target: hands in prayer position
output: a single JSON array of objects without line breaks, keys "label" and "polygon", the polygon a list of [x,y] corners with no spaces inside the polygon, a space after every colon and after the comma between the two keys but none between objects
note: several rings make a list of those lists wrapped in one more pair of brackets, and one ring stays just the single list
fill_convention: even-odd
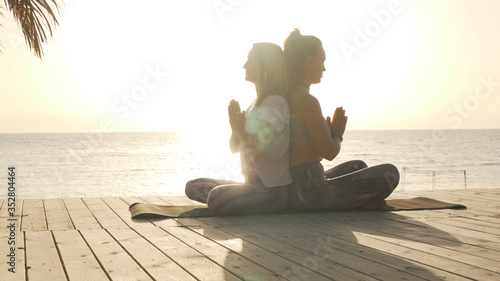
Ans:
[{"label": "hands in prayer position", "polygon": [[345,116],[345,110],[341,107],[336,108],[336,109],[332,119],[328,116],[326,119],[327,124],[330,130],[331,136],[332,138],[335,137],[339,138],[342,142],[344,132],[345,132],[346,125],[348,118],[349,117]]},{"label": "hands in prayer position", "polygon": [[231,128],[232,129],[234,133],[239,134],[244,130],[246,119],[245,115],[245,111],[241,111],[239,103],[233,99],[234,100],[231,100],[229,105],[228,108],[229,119]]}]

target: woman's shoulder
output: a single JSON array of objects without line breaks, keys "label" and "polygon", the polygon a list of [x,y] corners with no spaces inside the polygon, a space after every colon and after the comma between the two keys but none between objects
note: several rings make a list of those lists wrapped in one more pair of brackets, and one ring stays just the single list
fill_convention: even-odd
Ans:
[{"label": "woman's shoulder", "polygon": [[306,108],[315,107],[319,106],[319,102],[317,98],[310,94],[310,93],[302,91],[296,91],[291,94],[290,99],[290,104],[296,106],[298,106],[302,108]]},{"label": "woman's shoulder", "polygon": [[288,108],[288,102],[284,95],[274,94],[276,95],[271,95],[265,99],[262,103],[262,106],[270,106],[274,107],[283,106],[287,106]]}]

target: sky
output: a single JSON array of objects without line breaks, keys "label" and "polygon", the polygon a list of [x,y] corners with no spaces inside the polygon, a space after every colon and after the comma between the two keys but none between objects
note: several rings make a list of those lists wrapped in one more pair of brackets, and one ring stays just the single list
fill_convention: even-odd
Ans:
[{"label": "sky", "polygon": [[20,29],[6,10],[0,21],[0,40],[2,44],[0,56],[0,133],[182,131],[212,134],[229,131],[227,107],[232,98],[246,108],[255,97],[254,85],[244,80],[243,64],[254,42],[271,42],[280,45],[294,28],[299,28],[304,35],[316,35],[322,42],[326,53],[326,71],[320,84],[313,85],[310,92],[320,100],[324,116],[331,115],[337,106],[343,106],[349,118],[347,129],[360,130],[399,129],[473,129],[500,128],[500,23],[500,1],[491,0],[397,1],[329,1],[251,0],[167,1],[67,0],[61,6],[53,36],[44,46],[44,57],[40,61],[27,46]]}]

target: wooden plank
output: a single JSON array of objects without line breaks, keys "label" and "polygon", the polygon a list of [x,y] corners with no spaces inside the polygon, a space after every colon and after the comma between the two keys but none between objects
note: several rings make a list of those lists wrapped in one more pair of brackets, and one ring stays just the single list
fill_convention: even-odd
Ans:
[{"label": "wooden plank", "polygon": [[[260,222],[258,220],[252,220],[252,224],[246,224],[245,227],[234,225],[228,225],[220,224],[222,218],[205,218],[201,221],[211,226],[243,240],[247,243],[255,245],[271,252],[300,266],[293,266],[293,270],[284,274],[284,278],[297,278],[315,280],[315,277],[310,275],[303,267],[306,267],[311,270],[326,277],[333,276],[337,279],[342,280],[378,280],[369,276],[388,280],[388,267],[370,261],[344,252],[340,255],[331,251],[326,251],[324,247],[313,241],[306,239],[296,240],[297,243],[288,243],[288,236],[267,236],[259,233],[262,231],[269,234],[269,224]],[[409,277],[415,280],[419,279],[415,276],[402,271],[392,271],[391,278],[402,280]]]},{"label": "wooden plank", "polygon": [[147,203],[140,198],[135,196],[120,196],[121,199],[130,206],[131,205],[135,203]]},{"label": "wooden plank", "polygon": [[[446,239],[450,239],[450,234],[457,238],[455,239],[460,239],[462,243],[466,243],[474,245],[481,244],[490,244],[495,247],[491,249],[499,249],[493,245],[500,245],[500,237],[497,235],[469,229],[460,227],[464,225],[460,220],[460,218],[451,218],[443,219],[435,218],[417,221],[418,220],[403,220],[400,215],[386,213],[379,216],[385,216],[388,220],[403,221],[413,224],[419,224],[429,228],[439,229],[443,235],[443,233],[449,237],[438,236]],[[376,214],[365,213],[367,214],[359,216],[356,219],[362,220],[368,218]],[[355,215],[351,214],[349,216],[352,220]],[[432,235],[440,235],[437,231]],[[429,211],[421,211],[425,213]],[[404,227],[410,227],[409,225]]]},{"label": "wooden plank", "polygon": [[130,205],[137,202],[138,203],[148,203],[144,201],[141,198],[137,197],[125,196],[121,196],[120,198],[129,205]]},{"label": "wooden plank", "polygon": [[462,214],[460,215],[474,217],[480,216],[483,217],[487,217],[500,218],[500,215],[496,212],[486,207],[479,207],[482,208],[487,208],[485,209],[480,209],[473,207],[469,206],[467,210],[463,210]]},{"label": "wooden plank", "polygon": [[500,261],[500,252],[484,248],[480,241],[472,244],[462,240],[443,230],[443,228],[439,229],[429,226],[428,222],[435,219],[427,220],[422,220],[402,219],[392,214],[378,218],[374,215],[366,214],[360,216],[348,215],[344,221],[359,221],[359,224],[371,229],[375,229],[388,235],[393,235],[401,238],[407,240],[415,241],[432,245],[438,245],[441,247],[467,254],[471,254],[480,257]]},{"label": "wooden plank", "polygon": [[486,213],[481,211],[482,210],[468,208],[470,209],[465,210],[461,209],[457,210],[450,209],[434,210],[421,210],[417,212],[413,211],[401,211],[393,212],[401,215],[410,217],[413,219],[424,219],[443,218],[441,219],[456,218],[469,219],[469,222],[472,224],[482,225],[492,227],[500,227],[498,224],[500,224],[500,217],[498,218],[491,216],[491,212]]},{"label": "wooden plank", "polygon": [[415,218],[414,214],[424,215],[427,218],[440,218],[444,219],[449,218],[467,218],[472,225],[476,224],[481,225],[492,227],[499,227],[500,221],[500,215],[498,218],[493,216],[492,215],[491,211],[483,211],[479,209],[475,208],[470,208],[466,210],[431,210],[415,212],[410,211],[406,212],[398,212],[398,214],[408,214],[409,217]]},{"label": "wooden plank", "polygon": [[[408,191],[404,191],[401,193],[420,196],[431,197],[434,195],[436,196],[448,198],[448,200],[461,199],[466,199],[476,197],[481,198],[482,196],[484,200],[488,202],[487,197],[492,195],[497,196],[500,194],[500,189],[492,189],[490,193],[485,189],[462,189],[458,190],[422,190]],[[484,194],[490,194],[487,196]]]},{"label": "wooden plank", "polygon": [[133,230],[128,228],[126,229],[108,229],[108,231],[118,242],[134,259],[154,280],[177,280],[181,281],[188,280],[197,280],[188,273],[174,261],[167,256]]},{"label": "wooden plank", "polygon": [[157,196],[161,199],[167,202],[172,205],[178,206],[187,205],[205,205],[207,204],[202,204],[193,200],[190,199],[185,196]]},{"label": "wooden plank", "polygon": [[44,199],[44,205],[47,223],[48,229],[51,230],[70,230],[74,229],[73,224],[62,199],[52,198],[54,199]]},{"label": "wooden plank", "polygon": [[[128,205],[134,202],[146,202],[154,204],[201,205],[184,197],[148,196],[142,197],[104,198],[28,199],[25,210],[17,209],[24,215],[21,224],[46,233],[40,225],[46,224],[46,229],[68,228],[68,223],[74,223],[77,229],[99,228],[93,235],[91,230],[84,230],[79,242],[76,230],[54,231],[55,244],[51,242],[57,258],[62,258],[63,279],[75,277],[87,266],[102,263],[101,273],[110,268],[109,279],[149,280],[162,278],[160,272],[170,266],[184,273],[173,273],[170,277],[186,274],[183,278],[193,278],[201,280],[224,280],[249,277],[245,273],[254,272],[266,279],[303,279],[338,278],[337,270],[340,265],[355,273],[344,278],[369,279],[424,279],[500,279],[500,274],[497,268],[500,261],[500,199],[500,190],[490,191],[453,191],[395,192],[390,198],[401,198],[424,196],[450,202],[468,204],[468,210],[448,210],[314,214],[262,216],[215,217],[196,219],[167,219],[131,220]],[[34,236],[27,231],[32,237],[31,245],[45,243],[45,249],[50,247],[46,238]],[[95,250],[94,264],[81,261]],[[66,220],[60,215],[62,201],[67,209]],[[4,218],[5,202],[0,201],[0,215]],[[98,217],[109,230],[104,230],[94,216]],[[26,256],[37,254],[27,246]],[[86,246],[88,251],[83,258],[76,253],[83,252]],[[125,266],[118,264],[124,259],[127,273],[121,274]],[[32,281],[31,274],[37,271],[29,267],[28,276]],[[0,233],[0,244],[8,237]],[[25,252],[22,246],[18,251]]]},{"label": "wooden plank", "polygon": [[[329,223],[326,225],[328,230],[349,230],[353,232],[360,243],[371,246],[378,245],[380,250],[390,252],[403,257],[432,266],[445,269],[451,273],[470,278],[489,279],[498,276],[500,279],[500,273],[494,272],[468,264],[459,260],[462,258],[469,260],[474,260],[466,255],[455,252],[451,255],[441,247],[437,246],[433,243],[432,244],[420,243],[412,243],[403,239],[392,237],[391,235],[365,227],[363,221],[356,222],[336,220],[335,224]],[[325,225],[325,222],[316,216],[315,218],[311,218],[313,223]]]},{"label": "wooden plank", "polygon": [[26,255],[26,260],[27,276],[28,280],[33,281],[40,280],[44,281],[49,280],[67,280],[64,270],[51,233],[50,231],[25,231]]},{"label": "wooden plank", "polygon": [[445,214],[440,214],[442,215],[438,215],[438,217],[441,217]]},{"label": "wooden plank", "polygon": [[[415,251],[395,244],[386,243],[383,241],[373,240],[373,245],[369,243],[360,243],[358,236],[360,233],[364,233],[359,226],[338,227],[342,224],[335,222],[323,223],[317,219],[317,215],[297,215],[293,216],[285,216],[280,218],[281,222],[277,223],[277,228],[284,227],[291,221],[293,222],[289,228],[293,233],[297,233],[311,239],[327,240],[332,240],[337,244],[339,239],[349,243],[356,243],[356,247],[363,246],[371,249],[367,251],[366,249],[359,253],[364,256],[371,257],[381,262],[388,264],[394,263],[400,266],[407,267],[412,274],[416,274],[424,278],[432,280],[438,279],[455,280],[467,279],[467,278],[455,275],[453,271],[447,271],[447,268],[437,266],[433,263],[440,261],[440,257],[435,256],[424,253],[420,255],[419,251]],[[349,250],[349,248],[345,248],[341,246],[341,250]],[[331,217],[342,217],[343,213],[338,216]]]},{"label": "wooden plank", "polygon": [[486,232],[492,233],[498,235],[500,230],[500,219],[490,217],[478,216],[471,217],[467,216],[465,217],[461,216],[458,216],[453,219],[455,220],[466,224],[466,228],[477,229],[479,229],[475,227],[478,226]]},{"label": "wooden plank", "polygon": [[487,191],[483,189],[479,190],[470,189],[468,190],[457,190],[453,191],[443,190],[435,190],[429,193],[449,197],[462,198],[467,200],[483,202],[490,203],[499,203],[497,202],[491,201],[491,196],[496,197],[500,196],[500,192],[496,189]]},{"label": "wooden plank", "polygon": [[500,205],[498,201],[490,199],[495,198],[500,198],[500,193],[494,193],[486,195],[480,195],[476,193],[467,192],[465,191],[453,193],[448,192],[436,191],[427,193],[431,196],[442,198],[450,198],[451,200],[455,200],[459,201],[463,204],[468,205],[475,207],[483,207],[487,206],[491,207],[495,207],[497,211]]},{"label": "wooden plank", "polygon": [[64,198],[63,201],[70,216],[71,221],[75,228],[76,229],[98,229],[102,228],[101,226],[94,217],[81,198]]},{"label": "wooden plank", "polygon": [[[294,278],[298,277],[293,275],[294,272],[300,272],[299,276],[305,277],[309,280],[330,280],[327,276],[314,271],[309,268],[307,263],[309,260],[300,259],[299,264],[293,261],[276,254],[268,250],[251,243],[246,243],[246,241],[237,236],[228,233],[215,228],[198,220],[188,219],[178,219],[176,220],[184,225],[200,224],[195,228],[189,227],[193,230],[225,247],[230,250],[236,252],[257,264],[274,272],[285,279],[290,278]],[[347,278],[348,274],[344,274],[341,278]],[[368,276],[363,276],[363,278],[368,278]]]},{"label": "wooden plank", "polygon": [[[173,205],[167,201],[162,199],[162,198],[155,196],[140,196],[142,197],[138,197],[145,202],[149,203],[150,204],[167,205]],[[165,197],[163,198],[168,198],[166,197]]]},{"label": "wooden plank", "polygon": [[472,194],[480,196],[486,199],[486,200],[491,199],[491,196],[500,196],[500,188],[492,188],[488,189],[468,189],[475,192]]},{"label": "wooden plank", "polygon": [[439,229],[452,235],[464,243],[480,245],[486,246],[487,248],[500,250],[499,245],[500,238],[496,235],[462,228],[455,226],[446,225],[430,220],[426,221],[426,223],[429,227],[433,227]]},{"label": "wooden plank", "polygon": [[[379,238],[392,243],[427,252],[436,254],[445,257],[449,259],[467,263],[467,264],[486,269],[496,271],[498,267],[499,262],[485,257],[490,252],[492,257],[497,260],[500,253],[491,251],[489,252],[483,249],[475,251],[470,247],[465,250],[461,243],[458,239],[454,241],[450,240],[445,241],[437,239],[429,234],[431,231],[435,232],[439,230],[430,230],[428,226],[426,231],[421,227],[422,232],[416,232],[407,224],[398,224],[405,232],[412,233],[418,233],[421,235],[409,235],[400,232],[396,234],[391,231],[396,227],[396,224],[381,220],[375,221],[362,220],[362,226],[378,232],[376,233],[384,233],[383,238]],[[354,221],[350,221],[347,223],[351,224]]]},{"label": "wooden plank", "polygon": [[142,227],[133,228],[137,232],[166,255],[175,261],[193,276],[199,280],[214,280],[236,280],[237,277],[218,264],[211,260],[160,228],[155,226],[150,226]]},{"label": "wooden plank", "polygon": [[184,226],[171,219],[169,220],[163,220],[155,222],[154,223],[189,246],[193,248],[238,277],[244,279],[253,276],[253,279],[274,280],[284,280],[279,275],[279,274],[261,266],[256,264],[251,260],[235,251],[226,248],[212,240],[205,237],[197,232],[193,231],[196,226]]},{"label": "wooden plank", "polygon": [[[372,235],[364,233],[355,233],[358,243],[366,245],[384,251],[392,252],[393,254],[410,259],[416,262],[423,263],[437,268],[446,270],[450,273],[463,277],[479,280],[497,280],[500,276],[498,273],[474,266],[466,263],[453,260],[446,256],[442,256],[439,251],[430,251],[426,249],[419,250],[414,247],[407,247],[407,245],[403,245],[403,247],[395,247],[395,245],[401,245],[386,237],[382,239],[377,235]],[[420,244],[421,248],[429,248],[424,246],[432,247],[432,245]]]},{"label": "wooden plank", "polygon": [[432,219],[432,221],[442,224],[474,231],[476,232],[480,232],[486,234],[490,234],[498,239],[491,241],[500,241],[500,226],[498,225],[490,225],[486,226],[478,224],[471,224],[471,223],[468,219],[464,219],[459,217],[456,217],[452,219]]},{"label": "wooden plank", "polygon": [[[462,231],[461,229],[447,225],[437,223],[430,221],[426,221],[426,226],[437,228],[443,232],[453,236],[456,240],[460,241],[463,245],[476,246],[485,249],[496,251],[500,251],[500,243],[493,241],[483,239],[479,237],[475,237],[473,231]],[[440,234],[433,233],[433,237]]]},{"label": "wooden plank", "polygon": [[85,229],[80,231],[80,232],[87,243],[90,247],[96,258],[112,280],[153,280],[134,260],[109,234],[106,230],[102,229]]},{"label": "wooden plank", "polygon": [[[354,234],[349,230],[338,230],[332,233],[328,230],[323,229],[320,233],[318,230],[321,226],[317,224],[304,223],[295,221],[293,217],[283,220],[282,215],[276,218],[259,216],[251,219],[251,222],[258,221],[265,221],[265,227],[256,227],[252,224],[246,224],[240,225],[249,231],[256,231],[266,236],[276,239],[280,239],[284,242],[302,248],[311,250],[329,258],[334,257],[341,259],[348,257],[344,262],[338,261],[346,266],[364,273],[371,273],[370,275],[381,280],[416,280],[420,279],[431,280],[441,279],[462,280],[468,280],[465,278],[461,278],[447,272],[394,255],[389,252],[383,252],[365,245],[358,244]],[[401,271],[414,276],[406,279],[401,278],[407,274],[402,274]],[[376,271],[378,262],[380,268],[383,272]],[[227,219],[231,222],[235,220],[231,218]],[[357,262],[353,256],[358,256]],[[365,270],[365,263],[367,267]]]},{"label": "wooden plank", "polygon": [[69,279],[72,280],[86,280],[90,281],[97,280],[109,280],[106,274],[100,266],[90,249],[77,230],[69,230],[67,231],[53,231],[54,238],[62,259],[65,270]]},{"label": "wooden plank", "polygon": [[88,208],[99,223],[103,228],[125,228],[128,226],[124,222],[116,213],[112,211],[104,201],[99,198],[83,198],[84,203],[86,204]]},{"label": "wooden plank", "polygon": [[24,231],[42,231],[47,230],[46,218],[42,199],[25,199],[23,200],[21,228]]}]

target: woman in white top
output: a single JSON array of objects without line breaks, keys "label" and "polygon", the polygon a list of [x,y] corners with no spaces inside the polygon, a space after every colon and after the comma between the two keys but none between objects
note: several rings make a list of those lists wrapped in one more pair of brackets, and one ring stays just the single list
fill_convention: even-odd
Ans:
[{"label": "woman in white top", "polygon": [[210,209],[217,213],[254,213],[281,210],[287,208],[288,196],[288,187],[292,182],[289,172],[289,108],[286,97],[286,74],[283,50],[277,45],[270,43],[255,43],[249,53],[247,61],[243,67],[246,71],[246,80],[255,84],[257,97],[246,111],[241,111],[237,101],[233,100],[229,103],[228,111],[232,133],[230,140],[230,148],[233,153],[240,153],[242,173],[245,179],[245,183],[239,183],[232,181],[202,178],[187,182],[185,191],[188,198],[207,204]]}]

